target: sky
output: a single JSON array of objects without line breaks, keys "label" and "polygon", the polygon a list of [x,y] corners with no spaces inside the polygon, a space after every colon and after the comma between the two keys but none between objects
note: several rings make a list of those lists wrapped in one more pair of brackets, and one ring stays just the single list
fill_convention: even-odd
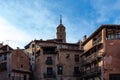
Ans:
[{"label": "sky", "polygon": [[0,0],[0,43],[7,44],[11,46],[13,48],[19,47],[22,48],[26,45],[31,41],[37,39],[37,40],[42,39],[44,40],[56,38],[56,27],[59,25],[60,21],[60,15],[62,15],[62,22],[63,24],[66,28],[66,32],[67,42],[70,43],[75,43],[82,39],[84,35],[90,36],[95,30],[103,24],[120,24],[120,0]]}]

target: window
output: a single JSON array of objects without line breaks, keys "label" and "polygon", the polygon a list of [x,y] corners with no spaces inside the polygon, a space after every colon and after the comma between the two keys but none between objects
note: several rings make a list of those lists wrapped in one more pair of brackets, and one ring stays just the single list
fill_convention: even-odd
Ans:
[{"label": "window", "polygon": [[80,67],[74,67],[74,74],[79,74],[80,73],[79,68]]},{"label": "window", "polygon": [[52,75],[53,73],[53,68],[51,67],[47,67],[47,75]]},{"label": "window", "polygon": [[113,29],[111,28],[112,29],[107,29],[106,35],[108,36],[106,37],[108,41],[109,40],[120,39],[120,30],[116,28],[117,29]]},{"label": "window", "polygon": [[75,62],[79,62],[79,55],[75,55],[75,59],[74,57],[75,61]]},{"label": "window", "polygon": [[58,75],[62,75],[63,73],[63,66],[58,66],[58,72],[57,70]]},{"label": "window", "polygon": [[23,68],[23,65],[21,63],[21,68]]},{"label": "window", "polygon": [[52,63],[52,57],[47,57],[46,64],[51,65]]},{"label": "window", "polygon": [[7,55],[4,55],[4,60],[7,60]]},{"label": "window", "polygon": [[32,48],[36,47],[35,46],[35,44],[32,44]]}]

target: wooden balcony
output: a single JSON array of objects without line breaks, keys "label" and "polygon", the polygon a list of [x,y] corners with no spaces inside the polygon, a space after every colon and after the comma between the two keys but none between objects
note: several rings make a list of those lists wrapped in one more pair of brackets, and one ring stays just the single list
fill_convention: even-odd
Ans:
[{"label": "wooden balcony", "polygon": [[86,58],[86,62],[89,63],[90,63],[95,60],[97,59],[97,57],[96,53],[94,53],[92,54]]},{"label": "wooden balcony", "polygon": [[101,67],[96,67],[92,68],[89,70],[84,71],[84,75],[83,73],[84,77],[91,76],[95,76],[101,73]]},{"label": "wooden balcony", "polygon": [[98,60],[99,59],[101,59],[103,54],[100,54],[96,52],[96,53],[91,54],[90,56],[86,57],[86,59],[83,59],[81,62],[82,66],[86,65]]},{"label": "wooden balcony", "polygon": [[102,39],[102,37],[98,37],[97,39],[93,41],[93,46],[94,46],[100,43]]},{"label": "wooden balcony", "polygon": [[98,54],[94,53],[92,54],[81,61],[82,65],[83,66],[91,63],[96,60],[97,60],[97,55]]},{"label": "wooden balcony", "polygon": [[43,54],[47,54],[45,55],[50,54],[48,55],[53,54],[57,54],[59,52],[56,51],[56,47],[50,46],[45,46],[47,47],[42,47],[43,49]]}]

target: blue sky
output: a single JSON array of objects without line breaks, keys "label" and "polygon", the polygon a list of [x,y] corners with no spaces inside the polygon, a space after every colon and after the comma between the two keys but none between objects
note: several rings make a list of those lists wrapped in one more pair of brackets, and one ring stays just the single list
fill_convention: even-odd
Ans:
[{"label": "blue sky", "polygon": [[21,48],[22,48],[32,40],[37,39],[42,39],[44,40],[49,39],[56,38],[56,28],[59,24],[59,19],[61,14],[62,16],[63,23],[66,27],[67,37],[67,42],[74,43],[79,41],[77,40],[82,40],[82,38],[85,34],[88,36],[100,26],[100,25],[105,24],[120,24],[120,0],[0,0],[0,33],[1,39],[0,37],[0,42],[4,42],[4,44],[9,44],[11,47],[16,48],[17,46]]}]

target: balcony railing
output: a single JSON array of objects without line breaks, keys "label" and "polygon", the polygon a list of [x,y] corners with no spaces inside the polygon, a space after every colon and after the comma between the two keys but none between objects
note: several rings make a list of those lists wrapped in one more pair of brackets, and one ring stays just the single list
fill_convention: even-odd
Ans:
[{"label": "balcony railing", "polygon": [[97,55],[98,54],[94,53],[92,54],[84,59],[83,58],[81,62],[83,66],[84,65],[85,65],[90,63],[96,60],[97,60]]},{"label": "balcony railing", "polygon": [[93,68],[92,68],[88,70],[84,71],[84,76],[91,76],[96,75],[101,73],[101,67],[95,67]]},{"label": "balcony railing", "polygon": [[89,63],[96,59],[97,58],[96,53],[94,53],[92,54],[86,58],[86,62]]},{"label": "balcony railing", "polygon": [[89,56],[85,58],[87,59],[84,59],[81,61],[82,65],[85,65],[90,63],[101,58],[102,58],[102,54],[96,53],[94,53]]},{"label": "balcony railing", "polygon": [[94,42],[93,40],[93,45],[95,45],[101,42],[102,38],[100,37],[98,37]]},{"label": "balcony railing", "polygon": [[54,71],[52,74],[50,74],[44,73],[44,78],[56,78],[56,75]]}]

